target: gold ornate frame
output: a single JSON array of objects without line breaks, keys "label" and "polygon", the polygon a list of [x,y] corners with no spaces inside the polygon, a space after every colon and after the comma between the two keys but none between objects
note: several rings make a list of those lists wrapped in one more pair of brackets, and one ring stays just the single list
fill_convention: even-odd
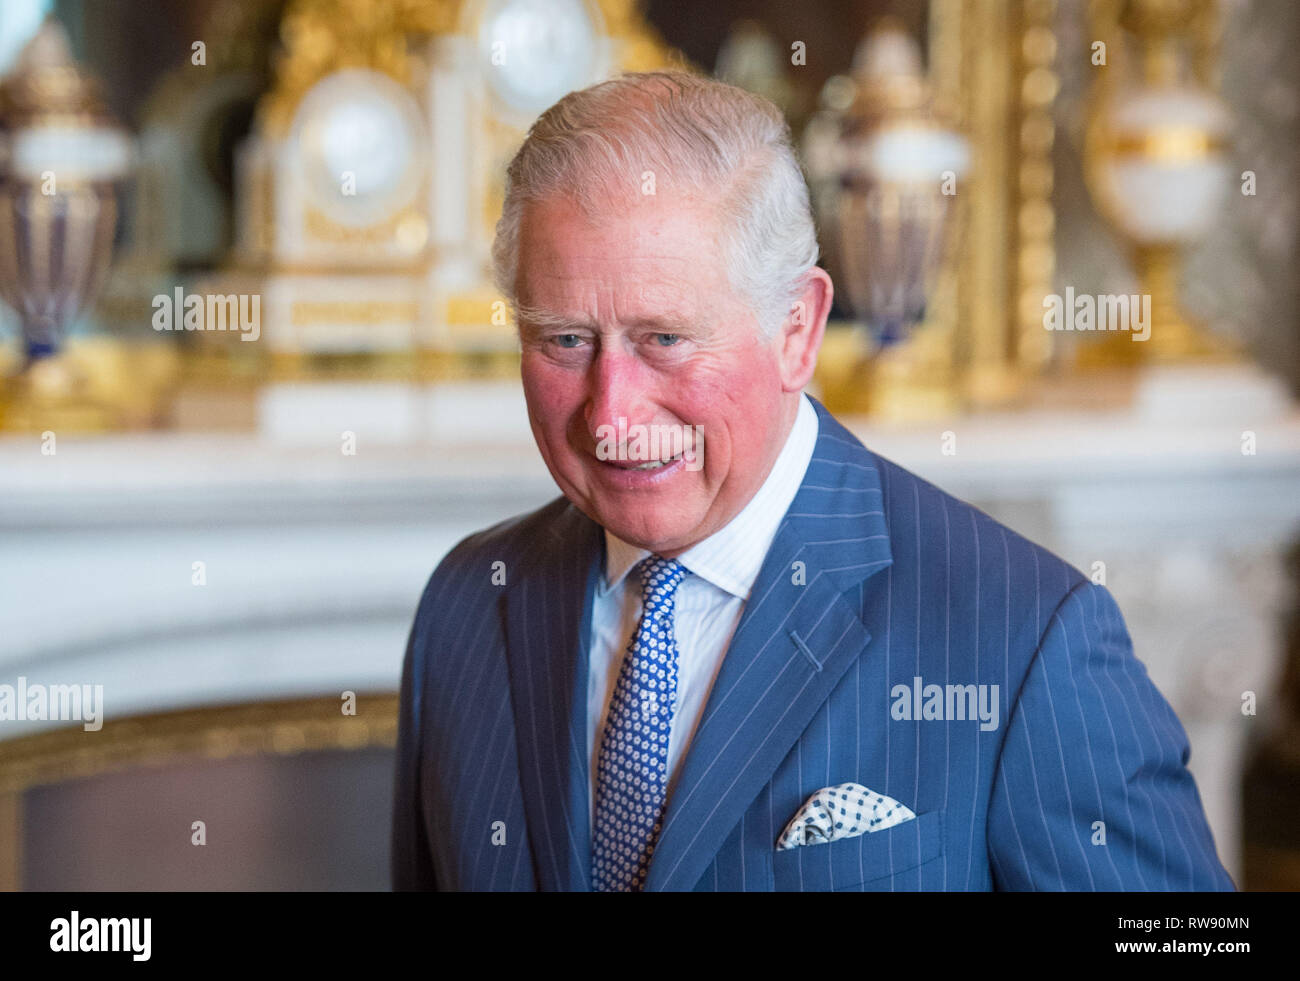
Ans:
[{"label": "gold ornate frame", "polygon": [[21,889],[22,851],[22,794],[34,787],[138,768],[171,764],[188,760],[205,761],[264,754],[287,755],[312,750],[339,749],[351,750],[396,746],[399,698],[394,693],[358,694],[355,715],[342,715],[340,697],[329,696],[181,710],[106,722],[101,730],[90,734],[79,727],[61,728],[0,742],[0,890],[15,891]]},{"label": "gold ornate frame", "polygon": [[1055,266],[1052,149],[1055,133],[1052,109],[1060,84],[1054,69],[1057,45],[1054,24],[1057,0],[930,0],[930,61],[937,100],[971,141],[973,159],[962,247],[955,260],[955,301],[936,315],[953,339],[961,404],[974,408],[1003,405],[1015,400],[1025,381],[1043,369],[1050,355],[1050,339],[1042,324],[1042,298],[1051,291]]}]

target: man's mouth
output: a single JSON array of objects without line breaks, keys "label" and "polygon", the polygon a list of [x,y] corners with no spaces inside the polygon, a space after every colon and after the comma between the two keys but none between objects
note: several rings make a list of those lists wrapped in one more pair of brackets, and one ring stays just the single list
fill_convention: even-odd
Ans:
[{"label": "man's mouth", "polygon": [[682,454],[679,454],[666,460],[659,460],[637,463],[630,461],[604,461],[622,469],[640,471],[650,471],[659,469],[665,466],[682,459]]}]

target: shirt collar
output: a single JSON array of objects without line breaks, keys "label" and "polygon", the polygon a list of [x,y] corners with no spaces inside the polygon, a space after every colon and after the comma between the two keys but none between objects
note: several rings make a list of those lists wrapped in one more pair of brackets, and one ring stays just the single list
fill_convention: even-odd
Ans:
[{"label": "shirt collar", "polygon": [[[820,422],[808,396],[801,395],[796,419],[783,447],[765,481],[745,507],[724,527],[678,556],[677,560],[691,572],[734,596],[747,600],[781,521],[801,486],[817,442]],[[620,584],[629,571],[650,552],[622,540],[605,529],[605,574],[598,588],[602,595]]]}]

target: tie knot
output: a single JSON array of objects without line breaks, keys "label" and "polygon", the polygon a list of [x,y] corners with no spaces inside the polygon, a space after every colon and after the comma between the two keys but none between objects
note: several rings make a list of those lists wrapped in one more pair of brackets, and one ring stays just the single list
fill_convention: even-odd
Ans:
[{"label": "tie knot", "polygon": [[638,564],[641,579],[644,607],[650,608],[671,599],[687,572],[684,566],[674,560],[652,554]]}]

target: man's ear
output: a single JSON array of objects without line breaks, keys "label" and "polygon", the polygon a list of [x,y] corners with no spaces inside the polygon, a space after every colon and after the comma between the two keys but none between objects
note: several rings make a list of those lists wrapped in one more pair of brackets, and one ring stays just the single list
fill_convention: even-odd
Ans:
[{"label": "man's ear", "polygon": [[803,288],[784,321],[778,341],[783,390],[787,392],[799,392],[811,380],[833,300],[833,286],[831,278],[822,268],[815,266],[804,276]]}]

